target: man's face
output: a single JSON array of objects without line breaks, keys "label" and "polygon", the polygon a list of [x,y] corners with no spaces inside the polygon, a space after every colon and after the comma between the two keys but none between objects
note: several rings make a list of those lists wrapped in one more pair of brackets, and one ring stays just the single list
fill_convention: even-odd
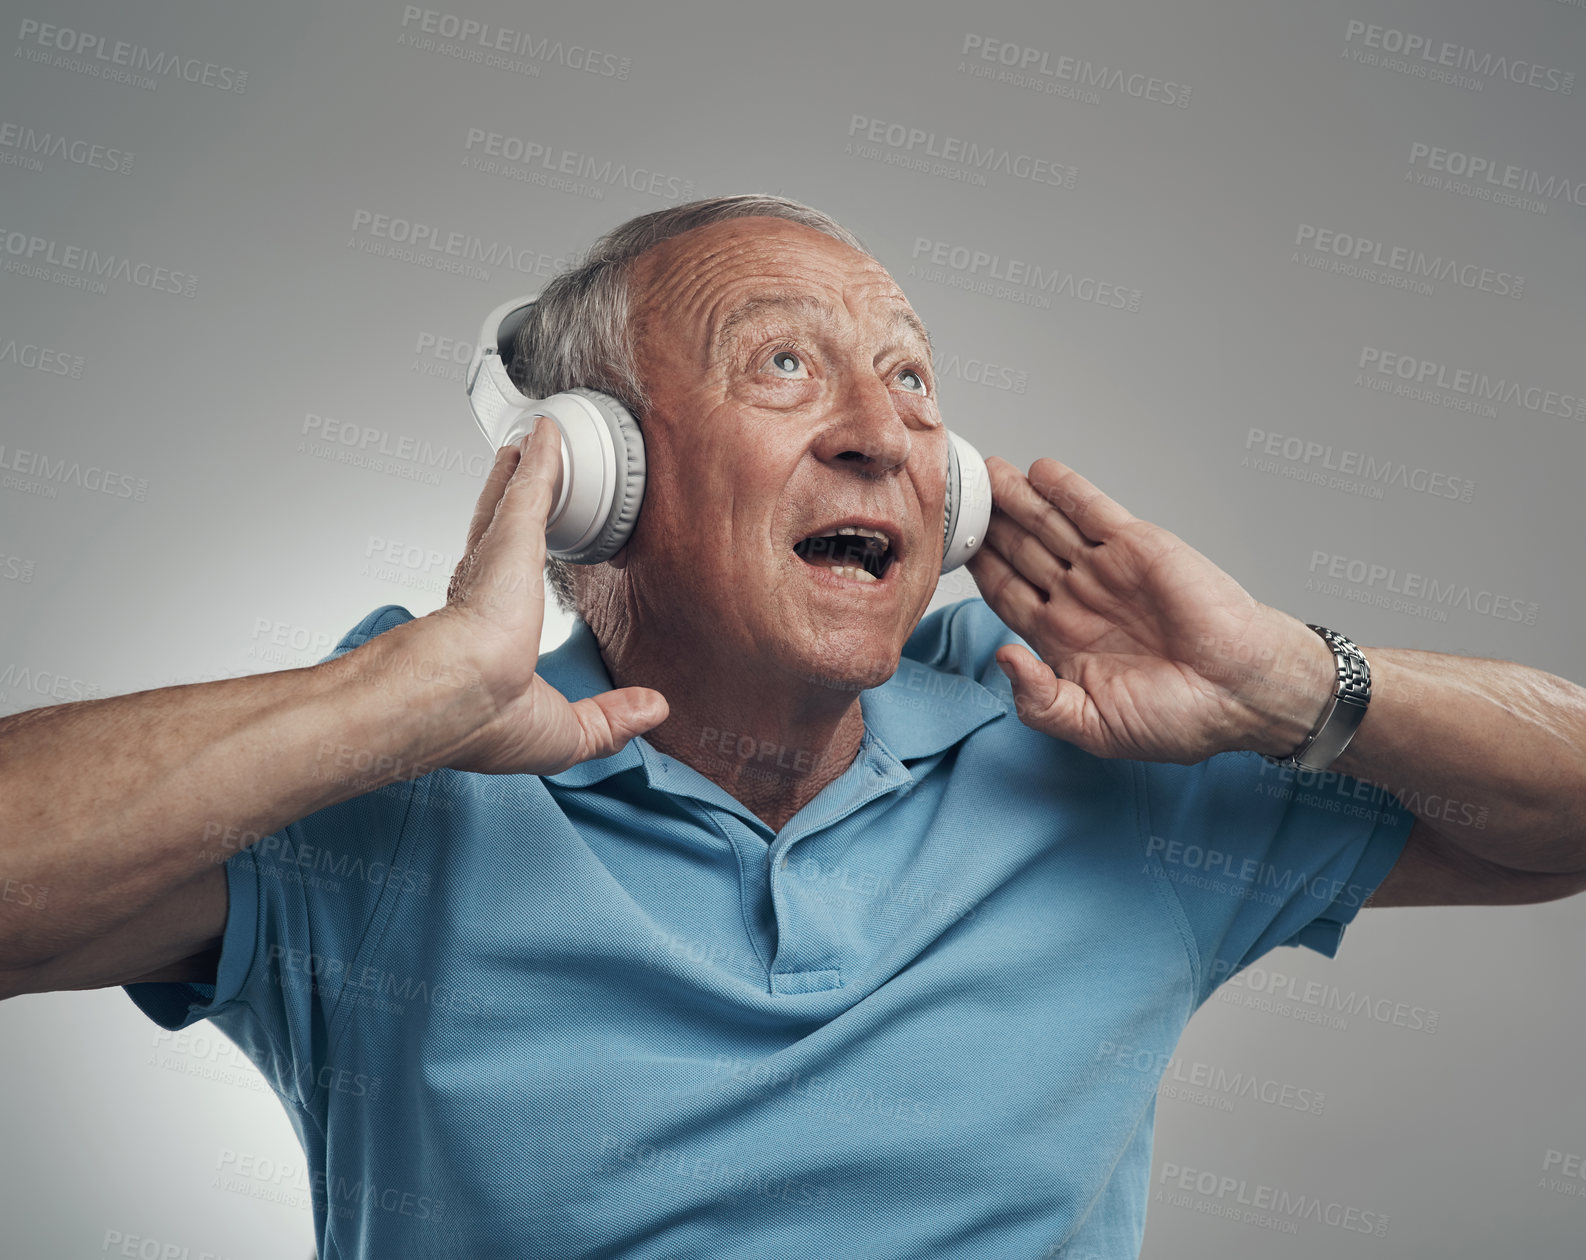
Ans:
[{"label": "man's face", "polygon": [[[850,691],[881,684],[896,670],[902,644],[929,604],[940,570],[948,437],[940,419],[925,332],[896,284],[879,264],[823,233],[771,217],[711,224],[665,242],[637,260],[631,277],[637,364],[652,401],[644,426],[648,469],[646,498],[626,555],[633,634],[667,636],[666,650],[758,663],[756,667]],[[888,536],[884,557],[859,557],[864,535],[834,535],[845,526],[878,531]],[[862,575],[834,567],[846,558]]]}]

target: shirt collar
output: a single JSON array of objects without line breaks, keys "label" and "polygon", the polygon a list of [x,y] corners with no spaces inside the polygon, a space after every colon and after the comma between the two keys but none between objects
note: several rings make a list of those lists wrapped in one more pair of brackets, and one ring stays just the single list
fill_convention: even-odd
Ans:
[{"label": "shirt collar", "polygon": [[[896,672],[885,684],[862,692],[859,700],[867,732],[900,762],[944,752],[983,724],[1012,712],[1011,693],[994,691],[967,676],[943,671],[904,655]],[[572,631],[564,643],[540,658],[536,672],[571,702],[587,698],[614,687],[592,630],[584,620],[575,618]],[[638,736],[610,757],[589,760],[542,778],[562,786],[584,788],[620,772],[645,767],[646,752],[651,759],[664,756]]]}]

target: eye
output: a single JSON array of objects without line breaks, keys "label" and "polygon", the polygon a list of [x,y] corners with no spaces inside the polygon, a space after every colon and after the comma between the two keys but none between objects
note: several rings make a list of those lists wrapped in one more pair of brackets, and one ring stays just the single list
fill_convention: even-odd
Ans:
[{"label": "eye", "polygon": [[904,368],[899,371],[898,378],[905,386],[908,391],[924,395],[927,391],[923,377],[913,368]]},{"label": "eye", "polygon": [[794,351],[787,349],[781,349],[774,352],[768,360],[773,374],[784,379],[801,379],[810,375],[800,355]]}]

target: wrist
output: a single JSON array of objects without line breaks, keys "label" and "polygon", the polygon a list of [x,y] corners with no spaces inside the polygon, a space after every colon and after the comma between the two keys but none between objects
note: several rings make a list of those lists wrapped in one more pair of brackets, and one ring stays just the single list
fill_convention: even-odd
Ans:
[{"label": "wrist", "polygon": [[1316,631],[1294,616],[1268,608],[1263,616],[1272,629],[1266,641],[1272,645],[1262,654],[1260,667],[1252,667],[1239,688],[1238,699],[1243,725],[1237,747],[1275,758],[1287,758],[1307,740],[1334,702],[1338,677],[1334,652]]},{"label": "wrist", "polygon": [[361,681],[377,690],[398,717],[394,725],[413,745],[414,755],[433,755],[467,738],[494,717],[502,704],[488,684],[488,677],[475,660],[467,634],[433,614],[389,628],[340,659],[357,670]]}]

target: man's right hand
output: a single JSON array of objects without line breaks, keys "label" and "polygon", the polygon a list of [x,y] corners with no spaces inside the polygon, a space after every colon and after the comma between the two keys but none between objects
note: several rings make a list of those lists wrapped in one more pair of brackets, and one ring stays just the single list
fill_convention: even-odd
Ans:
[{"label": "man's right hand", "polygon": [[667,717],[667,702],[652,688],[620,688],[572,704],[536,674],[545,597],[545,528],[560,455],[555,423],[542,423],[528,443],[499,452],[470,528],[467,551],[442,610],[391,628],[356,649],[317,665],[60,705],[0,718],[0,867],[13,885],[40,895],[0,901],[0,997],[155,980],[214,981],[229,905],[228,860],[238,850],[316,811],[409,777],[414,766],[494,773],[549,773],[611,753]]},{"label": "man's right hand", "polygon": [[664,722],[669,707],[659,691],[643,687],[624,687],[571,703],[536,673],[545,607],[546,526],[559,478],[560,446],[556,424],[543,417],[529,436],[499,450],[472,519],[464,555],[451,580],[446,605],[420,621],[433,622],[439,652],[477,668],[483,690],[493,699],[494,713],[446,763],[452,769],[482,773],[553,773],[586,760],[612,755],[630,739]]}]

